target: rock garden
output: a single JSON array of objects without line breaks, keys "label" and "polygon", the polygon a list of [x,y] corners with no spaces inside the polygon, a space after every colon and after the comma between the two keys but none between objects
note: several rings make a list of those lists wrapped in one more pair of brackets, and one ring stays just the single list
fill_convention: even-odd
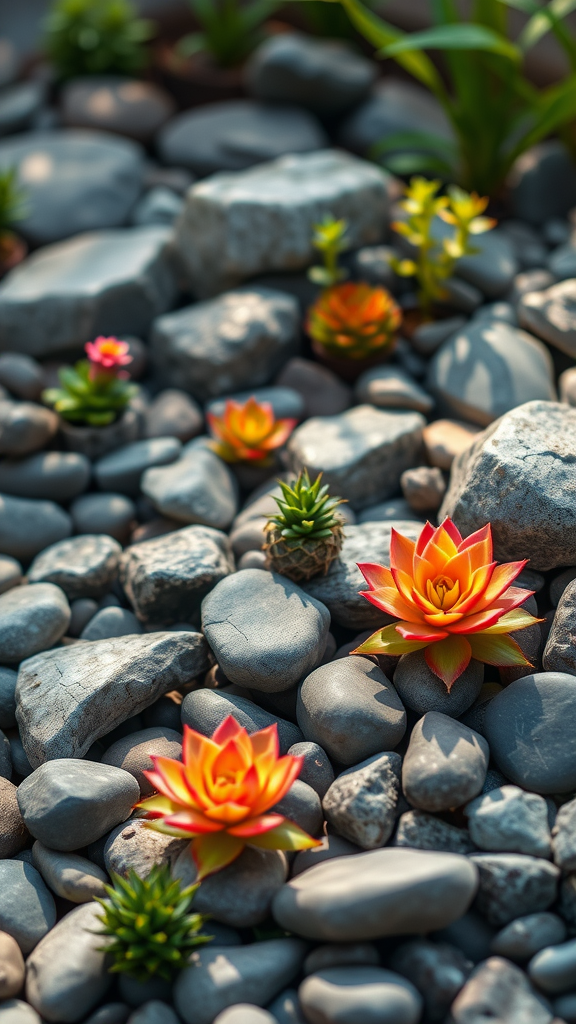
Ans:
[{"label": "rock garden", "polygon": [[[488,0],[464,20],[449,3],[430,5],[428,26],[406,33],[359,0],[278,5],[211,0],[193,3],[181,22],[141,17],[123,0],[58,0],[47,10],[41,46],[25,56],[0,38],[0,1024],[487,1024],[576,1024],[576,34],[558,3],[525,5],[521,31],[508,31],[504,2]],[[547,84],[533,78],[528,57],[549,36],[565,59]]]}]

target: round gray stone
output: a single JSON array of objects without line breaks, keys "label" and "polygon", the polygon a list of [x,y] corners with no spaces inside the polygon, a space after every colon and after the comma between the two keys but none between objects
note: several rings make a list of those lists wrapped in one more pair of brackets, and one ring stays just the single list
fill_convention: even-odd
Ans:
[{"label": "round gray stone", "polygon": [[[323,748],[316,743],[307,741],[293,744],[287,752],[292,756],[298,756],[303,758],[299,779],[314,788],[321,800],[334,780],[334,771],[327,755]],[[1,685],[1,672],[0,674],[0,687]]]},{"label": "round gray stone", "polygon": [[245,1003],[239,1003],[225,1010],[215,1018],[213,1024],[278,1024],[277,1019],[265,1010],[260,1008],[253,1004]]},{"label": "round gray stone", "polygon": [[139,785],[131,774],[119,768],[73,758],[46,761],[22,782],[18,790],[18,801],[23,818],[30,832],[45,845],[55,850],[74,851],[98,839],[118,823],[126,819],[140,795]]},{"label": "round gray stone", "polygon": [[94,1009],[106,994],[112,979],[108,972],[104,949],[110,940],[98,933],[101,927],[99,919],[102,909],[98,904],[90,903],[78,907],[65,915],[37,946],[27,963],[26,996],[29,1002],[45,1020],[67,1024],[76,1024]]},{"label": "round gray stone", "polygon": [[306,938],[332,942],[364,941],[380,937],[425,932],[445,927],[460,917],[468,908],[476,892],[478,875],[474,864],[467,858],[457,855],[414,850],[388,848],[329,860],[299,875],[284,886],[274,899],[273,914],[279,925]]},{"label": "round gray stone", "polygon": [[153,769],[152,755],[181,760],[182,752],[182,734],[171,729],[158,726],[134,732],[118,740],[106,749],[101,758],[101,763],[112,765],[130,773],[138,781],[141,797],[149,796],[154,792],[154,788],[144,775],[144,771]]},{"label": "round gray stone", "polygon": [[492,755],[498,767],[509,780],[527,790],[543,794],[567,793],[576,789],[576,738],[570,727],[576,708],[576,694],[573,675],[561,672],[544,672],[526,676],[511,683],[488,704],[485,717],[485,731]]},{"label": "round gray stone", "polygon": [[109,881],[107,874],[85,857],[53,850],[36,841],[33,846],[32,854],[34,866],[39,871],[49,888],[58,895],[74,903],[90,903],[95,897],[106,898],[107,894],[104,886]]},{"label": "round gray stone", "polygon": [[36,557],[29,570],[28,577],[31,583],[53,583],[60,587],[66,594],[69,599],[86,598],[100,598],[109,592],[117,575],[121,548],[117,541],[105,535],[99,534],[85,534],[78,537],[71,538],[51,546]]},{"label": "round gray stone", "polygon": [[135,442],[104,456],[95,463],[94,470],[95,479],[100,489],[124,494],[134,498],[138,494],[143,473],[151,467],[165,465],[176,461],[180,455],[182,448],[181,442],[175,437],[159,437]]},{"label": "round gray stone", "polygon": [[51,583],[31,583],[30,585],[11,589],[0,596],[0,662],[14,663],[53,646],[65,633],[70,620],[70,609],[64,591]]},{"label": "round gray stone", "polygon": [[221,668],[231,682],[266,692],[276,692],[289,689],[318,664],[325,649],[330,623],[329,611],[321,602],[310,597],[297,585],[285,577],[258,569],[249,569],[223,579],[202,602],[203,630]]},{"label": "round gray stone", "polygon": [[516,786],[504,785],[478,797],[466,806],[464,812],[467,816],[470,835],[477,847],[482,850],[500,852],[515,852],[545,858],[550,857],[551,843],[547,804],[543,797],[534,793],[527,793]]},{"label": "round gray stone", "polygon": [[19,498],[0,494],[0,549],[3,553],[26,563],[30,562],[36,555],[47,547],[69,536],[72,532],[72,521],[69,515],[54,502]]},{"label": "round gray stone", "polygon": [[19,562],[15,559],[5,555],[0,555],[0,594],[16,586],[21,582],[23,572],[22,567]]},{"label": "round gray stone", "polygon": [[494,937],[491,944],[491,952],[518,963],[524,963],[541,950],[548,946],[555,946],[563,942],[567,936],[566,924],[557,914],[545,911],[516,918],[498,932]]},{"label": "round gray stone", "polygon": [[174,437],[185,443],[202,431],[203,418],[201,410],[197,403],[186,392],[174,388],[164,390],[159,393],[147,408],[145,414],[145,435],[150,438],[165,437]]},{"label": "round gray stone", "polygon": [[432,1022],[444,1021],[448,1011],[455,997],[463,986],[472,968],[472,964],[466,957],[462,951],[447,943],[432,942],[426,939],[415,939],[399,946],[394,952],[388,963],[389,967],[407,979],[416,987],[423,999],[426,1017]]},{"label": "round gray stone", "polygon": [[119,636],[140,634],[144,632],[142,625],[133,613],[127,609],[115,607],[107,607],[98,611],[90,620],[80,635],[80,639],[88,641],[95,641]]},{"label": "round gray stone", "polygon": [[30,1005],[29,1003],[19,999],[9,999],[0,1004],[0,1018],[1,1024],[42,1024],[41,1018]]},{"label": "round gray stone", "polygon": [[0,865],[0,929],[9,934],[17,941],[23,953],[28,954],[56,923],[56,907],[52,896],[36,868],[20,860],[1,860]]},{"label": "round gray stone", "polygon": [[460,806],[476,796],[482,788],[488,767],[489,749],[485,739],[462,723],[438,712],[429,712],[415,724],[404,760],[402,772],[402,784],[405,795],[411,805],[425,811],[443,811]]},{"label": "round gray stone", "polygon": [[424,651],[417,651],[400,657],[394,673],[394,685],[404,705],[422,715],[430,711],[440,712],[450,717],[459,718],[474,702],[480,694],[484,677],[484,664],[473,659],[449,691],[443,681],[430,670],[425,660]]},{"label": "round gray stone", "polygon": [[182,523],[199,524],[218,529],[227,529],[236,515],[237,507],[237,490],[233,476],[227,465],[207,448],[197,447],[184,452],[182,458],[170,465],[147,469],[141,479],[141,490],[160,514]]},{"label": "round gray stone", "polygon": [[561,944],[542,949],[532,959],[528,965],[527,971],[530,978],[541,990],[548,994],[557,994],[566,992],[574,988],[576,981],[576,939]]},{"label": "round gray stone", "polygon": [[500,928],[521,916],[546,910],[556,901],[560,871],[556,866],[541,858],[509,853],[481,853],[471,855],[471,860],[478,869],[480,878],[476,906],[491,925]]},{"label": "round gray stone", "polygon": [[335,967],[322,970],[304,980],[299,989],[299,998],[306,1017],[315,1024],[355,1024],[360,1020],[376,1024],[416,1024],[420,1019],[423,1004],[421,996],[411,983],[396,973],[377,967],[358,967]]},{"label": "round gray stone", "polygon": [[406,727],[406,713],[397,693],[382,671],[370,661],[360,656],[351,656],[321,666],[305,678],[299,691],[297,710],[298,722],[307,740],[320,744],[330,757],[342,764],[355,765],[375,754],[396,747],[403,737]]},{"label": "round gray stone", "polygon": [[36,499],[48,499],[60,502],[65,502],[76,497],[87,489],[91,475],[91,466],[89,460],[81,453],[48,451],[36,453],[20,460],[5,460],[0,463],[0,492],[18,497]]},{"label": "round gray stone", "polygon": [[77,498],[70,507],[70,511],[76,532],[80,534],[106,534],[123,544],[128,540],[130,528],[136,519],[136,508],[131,499],[121,494],[102,494],[90,493]]},{"label": "round gray stone", "polygon": [[0,401],[0,454],[12,458],[16,458],[27,455],[44,447],[55,434],[58,428],[58,418],[53,411],[33,403],[23,402]]},{"label": "round gray stone", "polygon": [[294,782],[286,795],[271,808],[271,812],[281,814],[298,825],[306,832],[314,837],[318,837],[322,832],[324,817],[320,798],[314,789],[298,778]]},{"label": "round gray stone", "polygon": [[23,986],[25,977],[25,965],[21,950],[14,938],[6,932],[0,931],[0,1006],[4,1005],[4,1001],[18,995]]},{"label": "round gray stone", "polygon": [[17,672],[12,669],[5,667],[0,667],[0,729],[14,728],[16,725],[16,720],[15,716],[16,704],[15,691],[17,679]]},{"label": "round gray stone", "polygon": [[207,689],[198,689],[187,694],[182,702],[181,711],[182,724],[188,726],[205,735],[210,737],[228,715],[233,715],[237,721],[250,734],[268,727],[277,724],[280,753],[285,754],[293,744],[301,742],[303,738],[300,729],[291,722],[272,714],[245,697],[230,693]]},{"label": "round gray stone", "polygon": [[488,1019],[495,1024],[506,1024],[513,1021],[522,1021],[526,1024],[553,1024],[549,1005],[534,989],[526,975],[515,965],[499,957],[490,957],[475,968],[467,982],[454,1001],[451,1008],[451,1018],[455,1024],[477,1024]]}]

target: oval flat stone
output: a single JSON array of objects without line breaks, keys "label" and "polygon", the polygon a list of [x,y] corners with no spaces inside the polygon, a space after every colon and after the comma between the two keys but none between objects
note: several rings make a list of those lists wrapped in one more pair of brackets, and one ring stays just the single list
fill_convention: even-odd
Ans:
[{"label": "oval flat stone", "polygon": [[55,584],[63,590],[70,600],[78,598],[100,598],[110,591],[117,574],[119,557],[121,553],[121,547],[113,538],[102,534],[84,534],[77,537],[70,538],[53,545],[37,556],[30,568],[28,576],[31,583],[45,582]]},{"label": "oval flat stone", "polygon": [[220,666],[231,682],[266,692],[276,692],[289,689],[318,664],[325,649],[330,623],[330,615],[325,605],[309,596],[298,586],[284,576],[258,569],[248,569],[222,579],[202,602],[202,621],[204,632]]},{"label": "oval flat stone", "polygon": [[560,672],[544,672],[529,675],[514,681],[493,699],[487,707],[485,719],[485,732],[494,761],[508,779],[526,790],[543,794],[566,793],[576,789],[576,735],[573,725],[576,708],[576,689],[574,675]]},{"label": "oval flat stone", "polygon": [[354,1024],[361,1020],[375,1024],[416,1024],[420,1019],[422,1007],[422,998],[414,986],[399,974],[377,967],[364,966],[344,967],[340,966],[324,969],[304,980],[299,989],[300,1002],[307,1019],[318,1024]]},{"label": "oval flat stone", "polygon": [[56,921],[56,907],[52,896],[36,868],[29,864],[19,860],[3,860],[0,864],[0,929],[11,935],[18,943],[24,955],[29,953],[54,925]]},{"label": "oval flat stone", "polygon": [[472,901],[478,884],[478,871],[467,858],[459,855],[416,850],[388,848],[326,861],[295,877],[281,889],[273,901],[273,915],[280,926],[306,938],[337,942],[362,941],[379,937],[418,933],[444,928],[463,915]]},{"label": "oval flat stone", "polygon": [[69,624],[71,612],[64,591],[51,583],[37,583],[12,589],[0,596],[0,662],[16,663],[37,653],[51,647],[64,635]]}]

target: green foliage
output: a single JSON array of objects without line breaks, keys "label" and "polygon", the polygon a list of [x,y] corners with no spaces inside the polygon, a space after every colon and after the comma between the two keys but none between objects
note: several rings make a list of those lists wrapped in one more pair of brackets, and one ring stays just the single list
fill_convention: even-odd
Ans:
[{"label": "green foliage", "polygon": [[190,0],[196,18],[201,27],[201,31],[184,36],[178,44],[178,53],[186,58],[198,52],[206,52],[220,67],[231,67],[241,64],[262,40],[261,26],[280,5],[280,0],[198,0]]},{"label": "green foliage", "polygon": [[300,540],[304,538],[317,540],[330,537],[334,528],[342,525],[341,517],[334,514],[336,507],[343,502],[343,499],[328,496],[328,485],[321,486],[321,473],[312,485],[308,472],[305,468],[291,486],[279,480],[283,498],[274,498],[281,512],[269,520],[279,528],[282,538]]},{"label": "green foliage", "polygon": [[[491,229],[496,223],[493,219],[483,216],[488,200],[466,192],[456,186],[449,186],[447,195],[438,195],[441,183],[437,180],[430,181],[420,177],[413,177],[406,191],[406,198],[399,204],[407,215],[406,220],[396,221],[392,226],[395,231],[404,237],[417,250],[414,259],[390,259],[392,267],[399,276],[415,277],[419,287],[419,302],[422,309],[428,312],[433,303],[445,297],[444,282],[453,275],[458,260],[464,256],[473,254],[478,251],[470,242],[470,236],[483,233]],[[451,237],[438,238],[434,234],[434,222],[438,217],[454,229]]]},{"label": "green foliage", "polygon": [[188,912],[198,885],[181,889],[181,881],[171,879],[169,867],[155,865],[146,879],[141,879],[132,868],[126,880],[117,874],[112,874],[113,886],[105,886],[109,899],[97,899],[104,911],[99,918],[104,927],[100,934],[112,936],[115,941],[103,948],[114,960],[110,972],[124,973],[140,981],[145,981],[152,977],[159,977],[170,981],[174,972],[186,968],[190,953],[197,947],[211,941],[211,937],[198,934],[207,918],[202,915]]},{"label": "green foliage", "polygon": [[18,184],[18,173],[15,167],[0,170],[0,235],[10,231],[16,222],[24,218],[27,214],[26,199],[26,191]]},{"label": "green foliage", "polygon": [[345,219],[338,220],[328,214],[322,222],[314,225],[313,245],[322,255],[324,266],[312,266],[307,273],[310,280],[325,287],[330,287],[345,279],[348,275],[344,269],[338,267],[338,255],[350,247],[346,234],[348,225]]},{"label": "green foliage", "polygon": [[136,17],[136,12],[129,0],[55,0],[45,23],[45,48],[61,79],[84,75],[114,73],[131,75],[140,72],[147,64],[147,50],[145,44],[154,34],[154,22]]},{"label": "green foliage", "polygon": [[[376,47],[379,57],[391,58],[436,96],[452,124],[454,145],[446,138],[423,132],[396,133],[375,148],[375,156],[397,175],[429,171],[482,194],[496,194],[516,158],[537,142],[566,128],[576,116],[576,40],[562,20],[576,7],[574,0],[550,0],[542,5],[536,0],[473,0],[470,16],[464,19],[455,0],[429,0],[433,27],[418,33],[404,33],[375,14],[360,0],[340,0],[355,28]],[[530,49],[547,33],[552,31],[567,57],[571,70],[564,80],[539,91],[529,80],[525,72],[525,58]],[[509,41],[507,19],[509,6],[519,9],[531,16],[516,43]],[[441,76],[426,51],[439,49],[444,55],[445,78]]]},{"label": "green foliage", "polygon": [[75,367],[62,367],[59,372],[61,387],[48,389],[43,392],[42,399],[46,404],[52,406],[65,420],[82,422],[92,426],[106,426],[114,421],[138,391],[137,386],[110,373],[102,372],[91,375],[91,365],[86,359],[76,363]]}]

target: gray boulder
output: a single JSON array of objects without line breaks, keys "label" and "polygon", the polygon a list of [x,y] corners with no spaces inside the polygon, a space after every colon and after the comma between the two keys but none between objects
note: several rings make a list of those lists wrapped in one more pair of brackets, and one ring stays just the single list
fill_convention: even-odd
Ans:
[{"label": "gray boulder", "polygon": [[22,187],[26,189],[28,209],[26,217],[19,222],[18,229],[36,245],[52,242],[86,231],[119,226],[125,223],[141,189],[144,169],[143,150],[133,142],[100,132],[67,130],[21,134],[0,142],[0,165],[1,169],[16,166]]},{"label": "gray boulder", "polygon": [[188,193],[186,207],[176,230],[176,241],[185,265],[191,289],[201,298],[215,294],[261,272],[300,270],[313,261],[312,227],[328,213],[348,219],[351,247],[379,240],[388,209],[386,178],[381,170],[348,154],[329,149],[315,153],[290,155],[239,173],[221,173],[193,186]]},{"label": "gray boulder", "polygon": [[122,547],[111,537],[104,535],[84,535],[59,542],[49,547],[36,557],[29,570],[28,577],[31,583],[47,583],[54,584],[61,588],[70,600],[81,598],[100,598],[109,593],[118,571],[118,562]]},{"label": "gray boulder", "polygon": [[28,954],[56,923],[56,907],[52,896],[38,871],[31,864],[16,860],[0,860],[0,929],[10,935],[17,941],[23,954]]},{"label": "gray boulder", "polygon": [[27,563],[48,546],[69,536],[72,532],[72,520],[65,511],[52,501],[37,501],[13,497],[0,494],[0,552]]},{"label": "gray boulder", "polygon": [[267,383],[289,358],[297,353],[299,333],[299,306],[294,297],[272,288],[251,286],[227,292],[223,295],[161,316],[154,322],[151,335],[152,359],[160,376],[169,386],[182,387],[202,401],[248,387],[252,388]]},{"label": "gray boulder", "polygon": [[478,868],[480,882],[475,906],[486,918],[491,925],[501,928],[520,916],[546,910],[556,901],[560,869],[541,858],[512,853],[481,853],[472,855],[470,859]]},{"label": "gray boulder", "polygon": [[524,403],[536,400],[554,400],[556,396],[552,362],[549,352],[541,343],[527,333],[501,321],[483,320],[471,324],[444,342],[430,363],[427,386],[450,414],[486,426],[498,417]]},{"label": "gray boulder", "polygon": [[323,472],[323,482],[329,485],[331,493],[336,493],[349,501],[353,509],[363,509],[393,496],[398,492],[402,472],[419,463],[422,446],[422,432],[425,422],[421,414],[413,411],[384,411],[364,404],[336,416],[311,418],[296,429],[289,440],[288,449],[291,467],[296,473],[306,466],[312,476]]},{"label": "gray boulder", "polygon": [[350,1023],[356,1020],[369,1021],[379,1024],[417,1024],[421,1017],[422,999],[415,987],[399,974],[378,967],[360,966],[341,966],[320,970],[304,980],[298,992],[301,1005],[307,1019],[322,1024]]},{"label": "gray boulder", "polygon": [[404,705],[422,715],[429,711],[437,711],[454,718],[458,718],[473,704],[480,694],[484,677],[484,665],[473,659],[455,682],[449,692],[443,681],[430,670],[425,660],[424,651],[416,651],[399,658],[393,677],[395,687]]},{"label": "gray boulder", "polygon": [[200,524],[217,529],[227,529],[236,515],[237,509],[237,489],[234,476],[228,466],[210,448],[198,446],[185,451],[181,459],[166,466],[151,468],[144,473],[141,483],[141,490],[160,514],[181,523]]},{"label": "gray boulder", "polygon": [[197,618],[202,600],[211,589],[233,571],[233,560],[228,539],[222,532],[205,526],[193,525],[127,548],[120,561],[120,579],[127,595],[139,618],[144,622],[189,622]]},{"label": "gray boulder", "polygon": [[442,928],[461,917],[470,904],[476,892],[478,875],[474,864],[466,858],[458,855],[401,849],[381,849],[351,856],[343,856],[324,862],[294,878],[282,888],[274,899],[273,915],[280,926],[310,939],[335,942],[364,941],[379,937],[426,932]]},{"label": "gray boulder", "polygon": [[276,106],[245,99],[232,99],[186,110],[169,121],[159,134],[158,145],[164,163],[188,168],[201,177],[221,171],[241,171],[266,161],[270,161],[290,153],[305,153],[322,149],[326,144],[327,138],[321,126],[312,115],[298,107],[288,105]]},{"label": "gray boulder", "polygon": [[393,831],[400,788],[401,762],[400,754],[387,753],[374,756],[342,773],[332,784],[324,797],[322,805],[329,824],[341,835],[364,849],[375,849],[385,845]]},{"label": "gray boulder", "polygon": [[18,350],[41,358],[67,350],[75,353],[89,338],[109,334],[145,336],[152,320],[170,307],[177,294],[176,281],[169,262],[168,243],[171,237],[170,229],[161,226],[92,232],[78,235],[64,242],[41,248],[18,267],[0,284],[0,350]]},{"label": "gray boulder", "polygon": [[18,803],[26,826],[34,837],[52,850],[75,851],[98,839],[113,827],[126,819],[140,795],[138,783],[130,773],[119,768],[73,758],[65,758],[46,762],[29,775],[18,788]]},{"label": "gray boulder", "polygon": [[551,843],[547,804],[543,797],[534,793],[528,793],[515,786],[505,785],[478,797],[465,807],[465,811],[472,840],[480,850],[503,852],[513,852],[546,858],[550,857]]},{"label": "gray boulder", "polygon": [[218,947],[211,944],[193,955],[193,962],[179,974],[174,987],[174,1002],[178,1012],[186,1024],[211,1024],[220,1011],[239,1002],[251,1002],[259,1006],[270,1002],[298,973],[306,951],[306,945],[297,939],[290,938],[268,940],[239,947]]},{"label": "gray boulder", "polygon": [[278,102],[296,103],[319,114],[342,114],[364,98],[376,76],[376,66],[351,48],[348,44],[341,41],[315,38],[296,32],[284,32],[269,37],[254,52],[248,60],[245,71],[245,81],[250,94],[260,100]]},{"label": "gray boulder", "polygon": [[356,765],[374,755],[394,748],[402,740],[406,727],[406,712],[394,688],[380,669],[369,660],[359,656],[351,656],[321,666],[306,677],[299,690],[297,710],[298,723],[308,741],[319,743],[332,759],[341,764]]},{"label": "gray boulder", "polygon": [[576,282],[573,278],[557,283],[541,291],[535,291],[522,295],[518,305],[519,324],[573,358],[576,354]]},{"label": "gray boulder", "polygon": [[180,686],[206,671],[209,663],[207,643],[200,633],[180,631],[128,636],[80,644],[36,655],[21,666],[16,690],[17,708],[16,715],[24,748],[33,767],[56,758],[82,757],[95,740],[108,733],[117,725],[149,706],[162,694]]},{"label": "gray boulder", "polygon": [[576,564],[576,483],[573,472],[573,453],[576,447],[576,409],[554,402],[530,402],[508,413],[480,434],[475,442],[455,459],[448,491],[439,513],[439,519],[450,516],[465,536],[490,522],[494,541],[494,557],[501,562],[529,557],[531,568],[541,570]]},{"label": "gray boulder", "polygon": [[91,474],[91,466],[89,461],[84,455],[74,452],[59,452],[52,451],[35,453],[23,459],[7,459],[0,462],[0,492],[24,498],[47,499],[64,502],[76,497],[87,489]]},{"label": "gray boulder", "polygon": [[202,602],[202,625],[207,640],[226,677],[233,683],[266,692],[276,692],[289,689],[312,670],[322,660],[330,624],[330,613],[321,602],[309,596],[297,585],[285,577],[259,569],[248,569],[220,581]]},{"label": "gray boulder", "polygon": [[376,562],[385,565],[389,563],[391,528],[415,541],[421,532],[422,522],[392,517],[345,526],[345,538],[339,558],[334,561],[325,575],[319,575],[303,583],[303,589],[313,597],[323,602],[328,608],[334,621],[347,628],[359,630],[376,629],[392,621],[390,617],[367,601],[363,594],[368,586],[358,567],[357,562]]},{"label": "gray boulder", "polygon": [[276,723],[281,754],[285,754],[296,743],[300,743],[303,739],[302,731],[291,722],[272,714],[245,697],[231,693],[201,688],[186,695],[182,703],[182,723],[207,736],[211,736],[215,730],[225,719],[228,715],[233,715],[239,724],[250,734],[266,728]]},{"label": "gray boulder", "polygon": [[576,693],[574,689],[574,675],[562,672],[543,672],[529,675],[512,682],[488,704],[485,716],[485,732],[494,761],[507,778],[520,787],[541,794],[571,793],[576,787],[576,740],[569,724],[576,710]]},{"label": "gray boulder", "polygon": [[0,663],[16,663],[51,647],[64,635],[70,621],[70,608],[63,590],[51,583],[33,583],[28,586],[16,587],[0,595]]},{"label": "gray boulder", "polygon": [[26,999],[43,1019],[54,1024],[75,1024],[85,1018],[103,998],[111,984],[112,978],[107,969],[104,949],[110,940],[98,933],[100,929],[99,916],[102,908],[97,904],[91,903],[78,907],[65,915],[39,944],[27,961]]},{"label": "gray boulder", "polygon": [[422,810],[434,812],[448,810],[462,805],[478,794],[482,788],[485,779],[489,757],[489,748],[484,738],[463,724],[439,712],[427,712],[415,725],[405,757],[402,772],[402,784],[404,793],[411,805]]}]

